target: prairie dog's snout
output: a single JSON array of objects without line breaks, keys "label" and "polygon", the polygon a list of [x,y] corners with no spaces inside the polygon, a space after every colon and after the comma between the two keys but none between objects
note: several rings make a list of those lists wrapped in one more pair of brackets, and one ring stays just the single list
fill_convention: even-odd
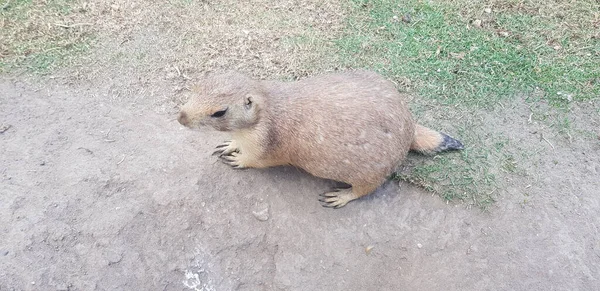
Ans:
[{"label": "prairie dog's snout", "polygon": [[179,114],[178,118],[178,122],[183,125],[187,127],[188,126],[190,121],[187,114],[183,111],[182,110]]}]

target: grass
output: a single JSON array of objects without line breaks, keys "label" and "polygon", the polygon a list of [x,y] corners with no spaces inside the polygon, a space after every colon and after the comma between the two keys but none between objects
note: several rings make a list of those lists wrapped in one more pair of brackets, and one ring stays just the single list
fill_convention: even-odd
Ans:
[{"label": "grass", "polygon": [[[337,41],[342,53],[342,61],[348,66],[369,66],[391,76],[404,76],[416,82],[415,87],[420,96],[435,99],[443,104],[454,104],[483,107],[490,106],[517,93],[533,92],[538,87],[543,93],[542,98],[558,106],[565,106],[568,102],[596,99],[600,94],[600,60],[600,38],[590,35],[583,36],[574,33],[548,36],[553,30],[552,19],[545,19],[518,12],[491,13],[495,15],[477,27],[470,23],[476,16],[461,16],[460,4],[465,2],[450,3],[440,2],[404,1],[400,4],[396,1],[379,0],[375,1],[355,1],[347,35]],[[410,22],[404,22],[402,18],[410,18]],[[593,9],[585,14],[593,15]],[[590,19],[590,28],[595,24]],[[596,4],[596,14],[600,5]]]},{"label": "grass", "polygon": [[[579,102],[596,102],[600,96],[600,6],[599,2],[579,0],[566,4],[554,1],[524,1],[504,0],[473,3],[466,1],[428,1],[354,0],[351,5],[347,31],[336,43],[340,52],[340,61],[347,67],[367,67],[378,71],[396,81],[401,90],[408,91],[419,97],[412,100],[413,111],[418,119],[425,119],[431,127],[449,126],[468,147],[462,153],[442,155],[430,159],[411,155],[412,170],[399,174],[397,178],[415,183],[439,194],[446,199],[469,201],[483,208],[488,207],[509,175],[522,175],[525,168],[520,166],[524,160],[505,137],[494,133],[493,126],[469,119],[482,112],[493,110],[523,95],[529,96],[526,102],[550,104],[563,114],[552,113],[554,127],[563,132],[570,130],[568,111],[571,104]],[[520,148],[524,151],[533,149]]]},{"label": "grass", "polygon": [[[91,25],[82,20],[85,10],[76,1],[66,0],[43,1],[21,0],[6,0],[0,4],[0,72],[11,72],[22,71],[40,74],[48,73],[53,69],[67,64],[70,57],[87,50],[91,39]],[[76,11],[75,7],[79,7]]]}]

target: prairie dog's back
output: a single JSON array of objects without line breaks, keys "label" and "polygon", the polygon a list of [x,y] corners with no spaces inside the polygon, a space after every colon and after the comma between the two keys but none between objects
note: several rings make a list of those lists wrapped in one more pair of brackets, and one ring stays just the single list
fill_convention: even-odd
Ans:
[{"label": "prairie dog's back", "polygon": [[393,84],[377,74],[363,71],[341,73],[325,75],[296,82],[280,83],[264,83],[268,94],[268,108],[278,139],[280,153],[290,159],[291,163],[301,167],[317,176],[332,178],[342,181],[347,181],[348,177],[359,175],[363,178],[372,174],[378,177],[384,172],[389,172],[406,156],[414,135],[414,124],[404,99],[396,90]]}]

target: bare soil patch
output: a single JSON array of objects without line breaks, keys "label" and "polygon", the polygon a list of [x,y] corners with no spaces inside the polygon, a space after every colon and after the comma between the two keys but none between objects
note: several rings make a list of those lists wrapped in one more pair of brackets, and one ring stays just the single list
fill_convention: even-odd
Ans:
[{"label": "bare soil patch", "polygon": [[[527,123],[528,107],[521,103],[483,117],[496,130],[512,135],[516,147],[525,142],[540,149],[542,158],[531,164],[530,174],[514,179],[488,214],[443,202],[440,198],[406,184],[389,183],[372,195],[334,211],[320,206],[316,195],[334,186],[332,182],[320,180],[291,168],[235,171],[215,161],[208,153],[226,137],[212,133],[186,131],[168,114],[155,112],[156,106],[149,102],[133,106],[125,102],[112,102],[95,95],[98,89],[47,83],[36,85],[5,80],[0,83],[2,124],[12,126],[0,135],[2,194],[0,214],[0,285],[3,290],[125,290],[137,289],[186,290],[394,290],[400,289],[419,290],[593,290],[599,287],[598,243],[599,221],[598,175],[600,171],[599,144],[575,140],[567,146],[548,135],[555,148],[529,136],[547,132],[545,127]],[[516,131],[513,120],[521,121],[523,127]]]}]

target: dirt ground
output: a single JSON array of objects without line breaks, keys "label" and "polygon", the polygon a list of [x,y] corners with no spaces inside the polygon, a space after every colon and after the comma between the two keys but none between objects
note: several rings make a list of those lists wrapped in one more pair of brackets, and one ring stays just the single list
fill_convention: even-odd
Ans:
[{"label": "dirt ground", "polygon": [[[482,290],[600,290],[600,140],[574,137],[570,142],[544,124],[530,121],[531,106],[520,100],[474,117],[478,125],[508,137],[515,148],[537,149],[525,175],[513,175],[497,201],[487,212],[447,202],[407,183],[389,182],[374,194],[336,210],[321,207],[316,198],[334,184],[291,168],[234,171],[209,155],[226,136],[209,131],[189,131],[177,123],[175,117],[179,95],[203,67],[224,67],[248,56],[237,52],[218,53],[208,45],[197,52],[164,49],[178,20],[184,16],[158,21],[166,30],[151,26],[134,26],[113,37],[100,38],[98,51],[90,55],[86,65],[76,64],[42,79],[23,76],[2,76],[0,86],[0,290]],[[319,62],[311,54],[295,59],[302,46],[275,46],[250,62],[240,63],[237,69],[258,68],[255,75],[307,75],[301,65]],[[592,105],[575,107],[574,127],[598,132],[600,121]],[[291,49],[290,57],[277,66],[263,64],[264,57],[283,48]],[[253,41],[273,38],[267,30],[263,35],[249,27],[249,34],[259,35],[247,43],[250,52]],[[137,63],[124,62],[143,51]],[[212,53],[211,63],[202,63],[202,58]],[[126,10],[126,2],[122,2],[116,12]],[[219,29],[196,39],[201,42]],[[280,72],[270,68],[291,68]]]},{"label": "dirt ground", "polygon": [[[600,155],[598,143],[573,143],[570,148],[558,147],[539,166],[539,179],[516,179],[508,195],[496,203],[489,213],[444,203],[440,198],[406,184],[388,183],[373,195],[338,210],[322,208],[316,195],[332,186],[331,182],[320,180],[292,168],[234,171],[210,156],[211,149],[226,137],[212,133],[184,130],[169,113],[156,113],[156,104],[108,102],[96,88],[81,88],[54,82],[35,84],[13,80],[0,81],[2,125],[11,126],[0,135],[2,183],[0,257],[0,290],[595,290],[600,287],[599,200]],[[536,129],[531,126],[513,134],[517,141]],[[545,142],[530,138],[529,142]]]}]

